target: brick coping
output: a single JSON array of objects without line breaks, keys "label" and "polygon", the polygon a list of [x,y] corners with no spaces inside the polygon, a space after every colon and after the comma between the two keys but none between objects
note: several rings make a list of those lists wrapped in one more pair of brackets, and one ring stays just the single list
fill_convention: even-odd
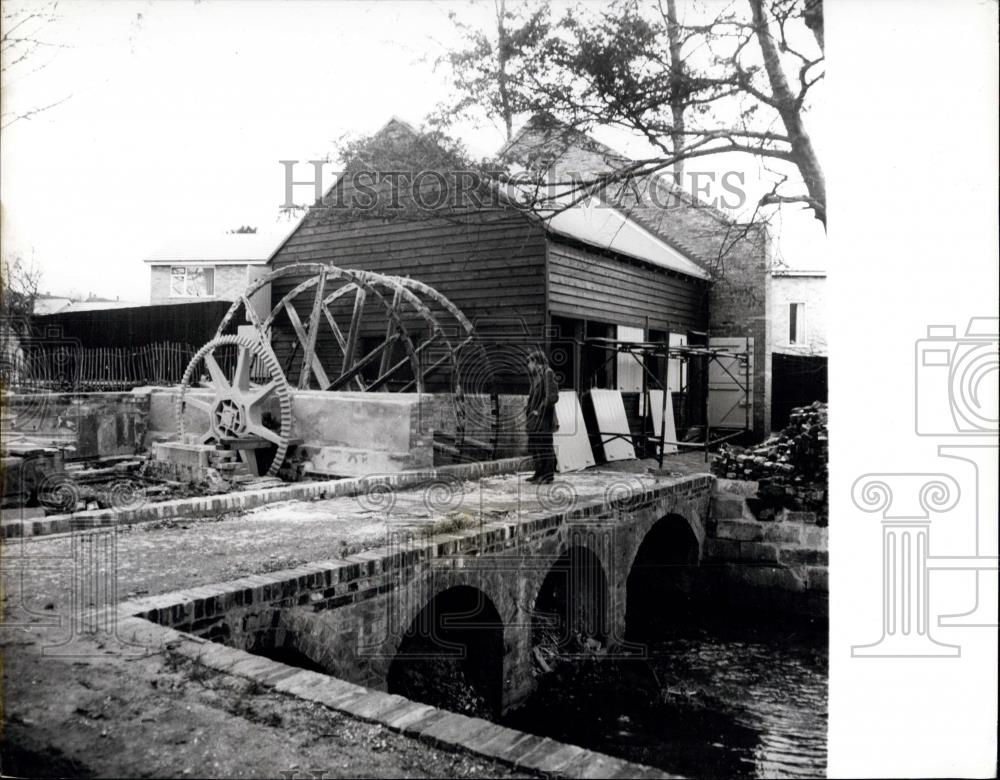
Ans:
[{"label": "brick coping", "polygon": [[659,497],[675,489],[679,484],[700,482],[715,479],[709,475],[684,475],[666,482],[649,485],[630,495],[582,502],[565,511],[542,508],[520,514],[517,519],[495,520],[473,527],[412,538],[403,552],[399,546],[377,546],[337,559],[308,562],[294,568],[247,576],[232,580],[123,601],[118,604],[118,614],[124,618],[139,617],[164,624],[177,621],[171,618],[170,611],[188,607],[210,614],[223,614],[238,606],[264,605],[274,600],[277,594],[286,599],[294,599],[326,582],[328,587],[335,582],[343,583],[363,576],[370,577],[408,565],[407,557],[433,558],[460,555],[473,548],[468,542],[489,543],[490,538],[517,539],[522,526],[541,523],[551,525],[590,520],[603,513],[626,510]]},{"label": "brick coping", "polygon": [[[507,727],[479,718],[466,716],[353,683],[326,674],[303,670],[172,628],[168,624],[187,620],[186,613],[216,614],[255,604],[265,605],[277,598],[297,600],[305,593],[359,569],[388,571],[396,562],[400,551],[377,548],[340,559],[319,561],[284,570],[121,602],[115,610],[120,640],[142,646],[169,646],[173,651],[214,670],[255,681],[262,687],[320,704],[328,708],[448,750],[462,751],[502,762],[517,769],[534,771],[554,777],[678,778],[656,768]],[[494,530],[513,537],[522,522],[544,518],[563,521],[587,517],[618,502],[595,501],[565,513],[533,513],[522,520],[489,523],[479,528],[431,536],[421,542],[420,550],[430,556],[447,555],[464,540]],[[668,485],[653,487],[631,501],[657,494]]]},{"label": "brick coping", "polygon": [[362,721],[378,724],[390,730],[447,750],[466,752],[495,760],[518,769],[533,771],[556,777],[672,778],[677,777],[655,768],[502,726],[480,718],[470,717],[355,684],[324,674],[300,669],[177,631],[134,616],[126,616],[118,620],[119,637],[125,642],[143,646],[147,649],[167,647],[199,664],[223,673],[255,681],[264,688],[318,704]]},{"label": "brick coping", "polygon": [[[669,778],[678,777],[655,768],[431,706],[352,683],[325,674],[302,670],[173,628],[187,623],[190,614],[226,614],[235,608],[272,604],[276,599],[299,602],[304,594],[335,582],[397,568],[401,551],[382,546],[340,559],[312,562],[294,568],[120,602],[114,610],[120,639],[129,644],[166,646],[212,669],[254,680],[264,687],[321,704],[329,708],[446,749],[469,752],[518,768],[560,777],[606,777]],[[657,497],[681,483],[714,479],[707,475],[690,475],[646,487],[641,493],[583,503],[566,512],[534,511],[512,521],[495,521],[476,528],[432,535],[415,541],[413,552],[431,557],[460,554],[466,541],[495,534],[514,539],[522,524],[543,521],[558,523],[581,520]]]},{"label": "brick coping", "polygon": [[88,510],[44,517],[7,520],[0,525],[0,539],[41,536],[122,524],[133,524],[163,520],[217,515],[229,512],[240,512],[281,501],[323,499],[354,496],[368,491],[377,486],[386,486],[395,490],[413,487],[426,482],[444,479],[468,480],[517,472],[527,467],[525,457],[516,457],[490,461],[447,465],[434,468],[343,479],[296,483],[260,490],[235,492],[211,496],[177,499],[148,504],[133,508]]}]

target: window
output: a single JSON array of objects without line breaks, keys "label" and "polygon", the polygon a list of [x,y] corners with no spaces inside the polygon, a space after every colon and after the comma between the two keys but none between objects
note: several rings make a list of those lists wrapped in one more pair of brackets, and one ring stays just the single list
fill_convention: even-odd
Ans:
[{"label": "window", "polygon": [[789,345],[796,345],[805,343],[805,303],[796,302],[789,304],[789,321],[788,341]]},{"label": "window", "polygon": [[170,297],[214,297],[214,268],[209,266],[172,266],[171,270]]}]

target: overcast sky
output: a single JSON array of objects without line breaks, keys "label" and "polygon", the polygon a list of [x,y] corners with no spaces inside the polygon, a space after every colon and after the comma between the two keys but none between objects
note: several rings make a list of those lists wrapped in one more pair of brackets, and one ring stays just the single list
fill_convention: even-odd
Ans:
[{"label": "overcast sky", "polygon": [[[328,155],[344,133],[373,133],[394,114],[417,125],[447,94],[445,74],[434,69],[433,59],[457,40],[447,12],[455,8],[467,21],[488,20],[493,3],[443,2],[188,2],[63,0],[58,20],[44,29],[45,40],[65,47],[47,47],[44,68],[4,83],[4,111],[19,112],[68,98],[52,109],[11,125],[2,136],[3,252],[32,257],[43,273],[42,289],[56,293],[94,294],[134,301],[148,301],[149,271],[142,259],[173,236],[223,230],[247,223],[265,229],[275,223],[284,185],[282,159],[308,160]],[[822,266],[822,231],[811,217],[792,218],[786,210],[780,225],[784,260],[798,267]],[[476,154],[495,152],[504,139],[499,128],[465,126],[457,133]],[[757,171],[750,161],[715,161],[697,166],[708,170],[745,167],[751,190]],[[602,140],[627,148],[626,139],[607,134]],[[822,153],[822,128],[812,128]]]}]

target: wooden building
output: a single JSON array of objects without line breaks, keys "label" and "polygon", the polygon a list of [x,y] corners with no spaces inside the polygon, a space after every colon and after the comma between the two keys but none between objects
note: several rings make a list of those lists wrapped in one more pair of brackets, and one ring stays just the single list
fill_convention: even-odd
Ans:
[{"label": "wooden building", "polygon": [[[616,386],[631,369],[613,362],[602,371],[606,355],[578,349],[574,344],[587,337],[640,340],[707,330],[710,281],[703,267],[619,209],[599,200],[568,207],[546,220],[497,198],[489,205],[470,207],[467,201],[446,212],[402,207],[402,216],[375,209],[340,209],[336,205],[352,203],[356,194],[371,202],[370,186],[362,191],[351,176],[344,176],[325,194],[324,207],[311,210],[270,259],[273,271],[296,262],[317,262],[417,279],[444,294],[474,323],[479,334],[513,349],[547,345],[563,387]],[[417,133],[400,120],[392,120],[378,135],[403,149],[397,157],[405,158],[407,145],[415,143]],[[291,274],[274,282],[270,295],[275,303],[303,279]],[[316,345],[324,364],[336,364],[338,349],[328,333]],[[501,360],[507,386],[523,377],[523,363]],[[280,335],[274,340],[279,359],[286,361],[293,339],[284,346]],[[369,323],[366,337],[379,338],[380,322]]]}]

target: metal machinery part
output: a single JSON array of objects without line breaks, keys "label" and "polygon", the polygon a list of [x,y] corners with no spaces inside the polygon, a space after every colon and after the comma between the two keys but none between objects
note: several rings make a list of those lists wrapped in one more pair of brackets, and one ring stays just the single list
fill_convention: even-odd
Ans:
[{"label": "metal machinery part", "polygon": [[[477,340],[474,326],[457,307],[438,291],[414,279],[341,268],[321,263],[293,263],[256,279],[230,307],[217,329],[215,337],[194,359],[189,371],[205,349],[233,338],[232,331],[245,323],[253,328],[253,334],[241,331],[245,342],[256,341],[255,355],[290,388],[370,392],[426,392],[430,382],[454,395],[455,436],[436,435],[435,448],[459,459],[473,448],[489,457],[496,452],[499,434],[499,399],[487,349]],[[265,316],[254,306],[253,297],[265,289],[283,293]],[[268,473],[276,473],[284,458],[288,435],[282,419],[283,441]],[[230,393],[231,385],[211,371],[211,378],[220,398]],[[489,430],[489,441],[480,441],[466,435],[471,419],[473,430]],[[286,339],[280,364],[272,339],[279,333]],[[282,279],[293,286],[283,291]]]},{"label": "metal machinery part", "polygon": [[[214,440],[224,445],[235,446],[254,472],[256,464],[251,450],[246,449],[255,445],[275,447],[274,455],[266,474],[274,477],[284,461],[290,439],[292,423],[291,391],[272,351],[257,341],[242,336],[224,335],[213,339],[199,349],[188,365],[181,382],[176,404],[179,434],[186,435],[184,409],[189,405],[206,413],[209,418],[209,429],[200,433],[199,444]],[[210,402],[189,394],[188,389],[202,377],[194,375],[199,366],[203,366],[208,375],[208,385],[214,394]],[[276,401],[279,426],[275,431],[263,424],[264,406],[274,407]],[[236,360],[222,360],[232,371],[225,370],[216,357],[216,350],[223,350],[228,347],[236,347]]]}]

